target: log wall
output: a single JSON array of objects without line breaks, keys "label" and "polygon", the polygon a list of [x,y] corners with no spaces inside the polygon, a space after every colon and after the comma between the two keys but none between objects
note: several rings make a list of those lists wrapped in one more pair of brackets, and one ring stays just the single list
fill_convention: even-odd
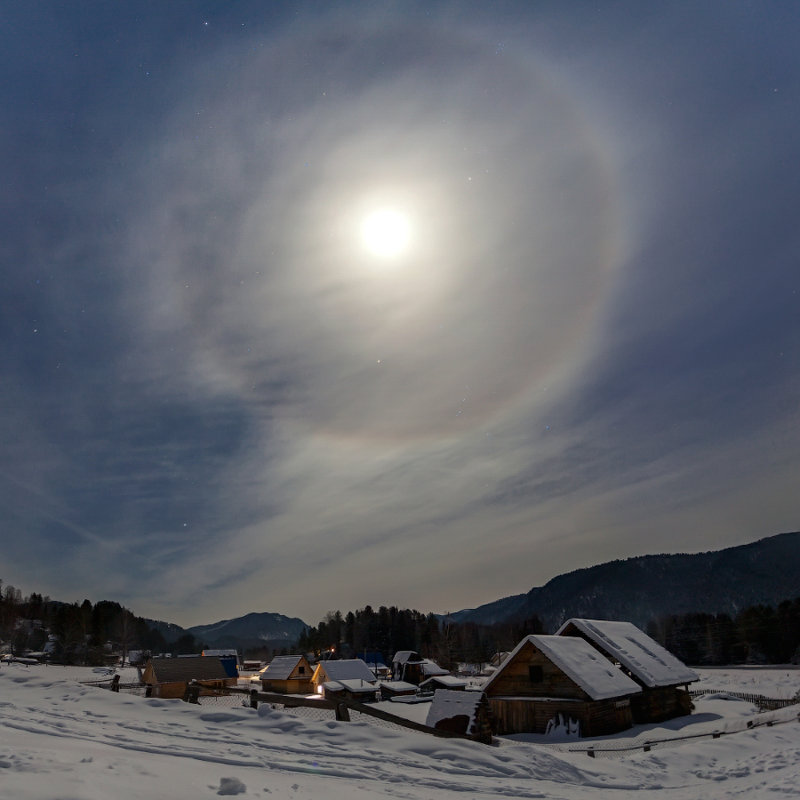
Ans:
[{"label": "log wall", "polygon": [[575,720],[580,723],[581,736],[598,736],[612,734],[631,727],[632,719],[630,703],[626,700],[585,701],[573,702],[562,700],[533,699],[516,697],[494,697],[489,698],[494,733],[500,735],[519,733],[545,733],[549,722],[561,714],[566,719]]},{"label": "log wall", "polygon": [[[516,655],[513,660],[502,667],[502,672],[492,682],[487,692],[492,696],[546,697],[568,698],[579,700],[588,700],[586,693],[573,681],[528,641]],[[541,667],[542,680],[534,683],[530,680],[529,666]]]}]

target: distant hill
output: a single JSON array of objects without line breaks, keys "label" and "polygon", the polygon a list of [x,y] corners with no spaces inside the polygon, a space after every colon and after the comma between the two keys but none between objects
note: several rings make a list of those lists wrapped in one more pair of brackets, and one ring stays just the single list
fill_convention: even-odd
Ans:
[{"label": "distant hill", "polygon": [[570,617],[611,618],[631,621],[642,629],[651,620],[667,615],[697,612],[735,614],[747,607],[760,604],[776,605],[782,601],[800,596],[800,531],[768,537],[753,543],[700,554],[652,555],[613,561],[564,574],[524,594],[511,596],[473,609],[465,609],[449,616],[457,622],[471,621],[482,624],[511,621],[538,615],[547,631],[552,632]]},{"label": "distant hill", "polygon": [[265,646],[274,649],[286,647],[296,643],[301,633],[310,626],[298,618],[291,618],[278,613],[262,612],[251,612],[241,617],[220,621],[215,623],[184,628],[176,624],[146,619],[147,626],[160,632],[169,644],[173,644],[177,639],[186,634],[191,634],[200,642],[216,648],[235,648],[240,650]]},{"label": "distant hill", "polygon": [[193,635],[199,640],[215,647],[236,647],[240,649],[260,646],[283,647],[296,643],[301,633],[310,627],[299,618],[290,618],[281,614],[265,612],[251,612],[239,618],[224,620],[208,625],[201,625],[188,628],[187,632]]}]

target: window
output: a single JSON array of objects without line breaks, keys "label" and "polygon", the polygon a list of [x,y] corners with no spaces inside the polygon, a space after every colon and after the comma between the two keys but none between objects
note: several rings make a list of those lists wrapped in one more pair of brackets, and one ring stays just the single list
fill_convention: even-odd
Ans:
[{"label": "window", "polygon": [[305,670],[304,666],[300,665],[298,669],[299,674],[305,674]]},{"label": "window", "polygon": [[543,680],[543,668],[539,665],[529,665],[529,680],[533,683],[541,683]]}]

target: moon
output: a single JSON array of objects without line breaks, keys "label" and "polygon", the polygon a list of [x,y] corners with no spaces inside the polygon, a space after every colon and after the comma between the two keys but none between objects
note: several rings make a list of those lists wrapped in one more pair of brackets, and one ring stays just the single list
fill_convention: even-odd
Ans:
[{"label": "moon", "polygon": [[368,253],[381,259],[393,259],[403,254],[409,247],[411,236],[411,225],[408,216],[398,210],[387,208],[381,208],[366,215],[361,222],[360,234],[362,244]]}]

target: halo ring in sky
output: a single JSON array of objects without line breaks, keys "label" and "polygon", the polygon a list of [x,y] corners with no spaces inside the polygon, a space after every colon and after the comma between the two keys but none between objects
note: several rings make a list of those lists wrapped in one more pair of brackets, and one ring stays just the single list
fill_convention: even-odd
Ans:
[{"label": "halo ring in sky", "polygon": [[[185,324],[196,327],[203,365],[255,400],[266,387],[293,385],[286,415],[329,436],[382,440],[452,436],[485,424],[578,355],[593,311],[604,296],[617,251],[617,216],[613,176],[602,146],[567,91],[533,60],[515,60],[462,31],[381,30],[366,40],[355,31],[342,33],[334,49],[323,29],[304,33],[306,60],[294,64],[291,84],[279,78],[297,45],[297,31],[252,59],[243,72],[241,95],[249,98],[247,109],[233,108],[223,92],[208,91],[218,104],[203,110],[215,123],[215,139],[205,152],[209,184],[232,165],[244,184],[229,188],[237,212],[233,219],[232,254],[225,254],[226,282],[247,290],[218,292],[214,282],[186,305]],[[421,48],[437,52],[436,81],[420,73],[414,55]],[[359,59],[369,80],[354,77],[352,66]],[[299,87],[316,95],[314,103],[294,96]],[[178,258],[187,274],[197,266]],[[219,193],[219,185],[195,188]]]}]

